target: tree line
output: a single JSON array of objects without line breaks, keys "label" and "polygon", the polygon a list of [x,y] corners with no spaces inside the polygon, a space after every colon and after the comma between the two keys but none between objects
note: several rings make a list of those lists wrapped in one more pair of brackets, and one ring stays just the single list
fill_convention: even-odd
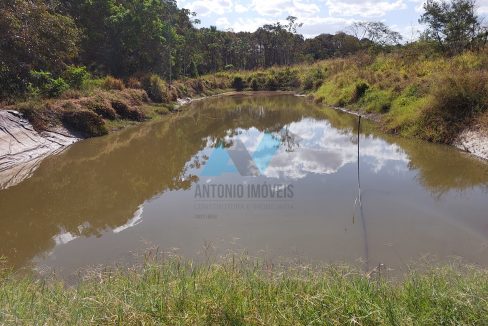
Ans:
[{"label": "tree line", "polygon": [[[287,65],[349,55],[362,51],[386,51],[394,47],[402,47],[401,35],[380,22],[363,22],[355,23],[345,31],[334,34],[323,34],[311,39],[306,39],[296,31],[301,25],[296,17],[289,16],[285,23],[266,24],[253,32],[220,31],[215,26],[200,28],[195,14],[186,9],[179,9],[175,0],[3,0],[0,4],[0,98],[25,93],[36,79],[46,78],[46,72],[54,77],[63,76],[69,67],[84,67],[94,75],[112,75],[121,79],[151,73],[157,74],[170,81],[177,78],[190,77],[226,70],[263,68],[278,65]],[[467,49],[476,49],[486,45],[487,36],[486,27],[475,11],[476,3],[472,0],[428,0],[424,6],[425,12],[420,18],[420,22],[427,25],[427,30],[418,41],[427,43],[440,52],[448,54],[458,53]]]}]

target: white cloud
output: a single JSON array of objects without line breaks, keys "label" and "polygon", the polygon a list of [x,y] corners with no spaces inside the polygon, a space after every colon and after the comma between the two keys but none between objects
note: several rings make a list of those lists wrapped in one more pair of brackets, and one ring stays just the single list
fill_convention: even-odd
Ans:
[{"label": "white cloud", "polygon": [[226,13],[231,12],[233,8],[233,4],[232,0],[198,0],[182,5],[186,8],[190,9],[190,10],[198,13],[199,15],[204,16],[214,13],[220,15],[222,15]]},{"label": "white cloud", "polygon": [[265,1],[261,0],[253,0],[251,5],[254,10],[260,15],[265,16],[278,16],[291,15],[301,17],[317,14],[320,10],[319,6],[315,3],[309,1],[303,0],[269,0]]},{"label": "white cloud", "polygon": [[235,3],[235,7],[234,8],[236,9],[234,9],[236,13],[243,13],[248,11],[249,9],[249,8],[240,3]]},{"label": "white cloud", "polygon": [[[488,0],[477,0],[476,3],[477,9],[477,13],[480,15],[487,15],[488,13]],[[419,13],[423,13],[423,6],[425,2],[425,0],[411,0],[409,1],[415,4],[415,11]]]},{"label": "white cloud", "polygon": [[396,1],[384,0],[377,1],[371,0],[364,1],[358,0],[341,0],[339,1],[327,0],[326,4],[329,10],[329,15],[334,16],[334,15],[346,17],[351,17],[355,16],[364,17],[381,17],[387,14],[388,12],[407,8],[407,6],[403,0],[394,0]]},{"label": "white cloud", "polygon": [[226,18],[220,17],[222,18],[217,19],[217,27],[224,29],[231,29],[236,32],[248,31],[253,32],[265,24],[275,23],[277,19],[269,19],[260,17],[252,18],[239,18],[231,22]]},{"label": "white cloud", "polygon": [[481,15],[488,15],[488,0],[478,0],[477,3],[477,13]]},{"label": "white cloud", "polygon": [[215,22],[216,26],[220,29],[226,30],[229,29],[233,29],[231,24],[227,18],[225,17],[219,17]]},{"label": "white cloud", "polygon": [[[304,23],[303,27],[299,28],[299,32],[306,37],[313,37],[322,33],[334,33],[339,30],[344,30],[349,25],[356,21],[353,19],[330,17],[324,17],[315,16],[311,17],[306,17],[298,21]],[[219,17],[216,21],[216,25],[219,29],[224,30],[230,29],[236,32],[247,31],[253,32],[257,29],[265,24],[272,24],[278,21],[283,24],[287,23],[284,19],[278,20],[274,18],[254,17],[256,18],[239,18],[233,21],[230,20],[226,17]]]},{"label": "white cloud", "polygon": [[329,17],[323,17],[316,16],[312,17],[307,17],[299,21],[303,23],[303,27],[299,30],[306,38],[313,37],[319,34],[326,33],[334,34],[336,32],[341,30],[345,30],[347,26],[351,25],[356,20],[351,18]]}]

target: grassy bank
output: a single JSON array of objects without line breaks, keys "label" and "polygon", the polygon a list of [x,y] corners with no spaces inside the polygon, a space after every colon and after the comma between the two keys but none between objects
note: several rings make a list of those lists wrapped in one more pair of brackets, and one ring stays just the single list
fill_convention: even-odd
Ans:
[{"label": "grassy bank", "polygon": [[40,94],[53,94],[56,80],[47,81],[36,89],[34,97],[20,103],[3,107],[21,110],[38,130],[46,129],[61,124],[86,137],[98,136],[136,122],[159,117],[172,111],[178,98],[206,96],[231,90],[271,91],[291,90],[307,94],[317,102],[329,106],[343,107],[360,112],[375,115],[386,132],[442,143],[451,143],[464,128],[469,127],[487,129],[488,113],[488,52],[468,52],[452,57],[436,55],[423,56],[418,54],[422,50],[411,47],[398,52],[374,55],[365,53],[341,59],[332,59],[310,64],[251,71],[228,71],[191,79],[176,80],[171,85],[154,74],[122,80],[111,77],[92,79],[87,76],[77,76],[66,79],[75,79],[74,87],[62,91],[54,98],[47,99]]},{"label": "grassy bank", "polygon": [[302,266],[277,267],[246,258],[242,259],[230,259],[222,263],[209,265],[196,265],[176,259],[147,264],[127,270],[92,272],[76,287],[67,287],[58,282],[35,281],[3,272],[0,283],[0,323],[45,324],[121,324],[254,325],[341,325],[345,324],[368,325],[378,324],[399,325],[434,325],[475,324],[480,325],[488,323],[488,272],[474,267],[456,268],[452,267],[432,268],[421,273],[410,272],[402,281],[392,282],[377,274],[367,275],[349,267],[335,267],[313,268]]},{"label": "grassy bank", "polygon": [[465,127],[488,128],[488,52],[467,52],[451,57],[436,55],[418,55],[424,51],[413,46],[402,51],[373,55],[364,53],[341,59],[326,60],[310,65],[303,65],[290,68],[278,68],[257,72],[244,72],[237,77],[229,76],[233,81],[234,87],[257,90],[294,89],[309,95],[317,102],[330,106],[347,108],[366,114],[375,115],[384,131],[408,137],[414,137],[437,143],[451,143]]}]

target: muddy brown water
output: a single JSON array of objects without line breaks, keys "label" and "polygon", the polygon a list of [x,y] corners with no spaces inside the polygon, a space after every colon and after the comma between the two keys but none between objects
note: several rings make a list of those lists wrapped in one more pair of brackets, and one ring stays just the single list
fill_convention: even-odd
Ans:
[{"label": "muddy brown water", "polygon": [[332,262],[361,263],[367,268],[382,263],[396,270],[404,270],[408,264],[426,256],[442,261],[460,257],[465,262],[488,266],[488,164],[448,147],[384,135],[367,122],[362,125],[360,140],[360,174],[362,207],[353,207],[358,195],[357,162],[357,117],[321,107],[291,95],[221,97],[193,103],[182,112],[157,122],[144,124],[103,137],[79,142],[60,154],[46,159],[30,178],[15,186],[0,192],[0,254],[15,268],[27,267],[42,271],[54,270],[69,275],[88,266],[132,262],[136,253],[152,247],[194,259],[231,252],[242,252],[271,259],[292,258],[328,263]]}]

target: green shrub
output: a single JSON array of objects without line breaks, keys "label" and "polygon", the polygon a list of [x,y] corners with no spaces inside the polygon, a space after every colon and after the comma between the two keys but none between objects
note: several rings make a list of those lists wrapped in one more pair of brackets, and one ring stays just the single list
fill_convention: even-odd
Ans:
[{"label": "green shrub", "polygon": [[30,77],[31,81],[29,88],[30,93],[33,95],[39,95],[52,98],[59,97],[65,90],[69,89],[69,85],[65,82],[63,78],[59,77],[57,78],[53,78],[50,72],[42,71],[37,71],[33,70]]},{"label": "green shrub", "polygon": [[287,68],[282,70],[278,70],[275,74],[274,78],[275,78],[278,85],[278,88],[283,89],[295,89],[299,87],[300,87],[301,83],[300,79],[298,75],[298,71],[294,69]]},{"label": "green shrub", "polygon": [[385,113],[389,111],[391,107],[393,97],[391,91],[374,89],[368,89],[363,97],[360,102],[362,106],[364,106],[367,112]]},{"label": "green shrub", "polygon": [[323,69],[321,68],[315,68],[307,71],[302,84],[302,88],[305,90],[316,90],[321,87],[325,79],[325,75]]},{"label": "green shrub", "polygon": [[53,80],[52,75],[50,72],[39,70],[40,71],[32,70],[30,73],[30,78],[32,86],[40,88],[49,83]]},{"label": "green shrub", "polygon": [[64,73],[64,77],[67,82],[71,88],[79,89],[83,88],[84,85],[86,81],[90,79],[90,74],[84,66],[69,66]]},{"label": "green shrub", "polygon": [[52,82],[51,83],[47,85],[47,88],[45,93],[48,97],[55,98],[53,97],[58,97],[65,91],[69,89],[69,85],[60,77],[59,78],[52,80]]},{"label": "green shrub", "polygon": [[278,82],[274,76],[268,76],[268,77],[266,80],[266,89],[271,91],[275,91],[278,90],[279,86]]},{"label": "green shrub", "polygon": [[199,74],[197,66],[195,62],[193,60],[190,65],[190,77],[195,78],[199,76]]},{"label": "green shrub", "polygon": [[355,86],[354,92],[351,99],[351,103],[354,103],[358,101],[364,96],[366,92],[369,88],[369,86],[367,83],[363,82],[357,82]]},{"label": "green shrub", "polygon": [[68,89],[69,89],[69,85],[65,82],[63,78],[59,77],[59,78],[54,79],[51,83],[47,85],[46,94],[49,97],[58,97],[62,94]]},{"label": "green shrub", "polygon": [[312,76],[310,75],[306,75],[303,81],[302,86],[304,90],[314,90],[314,80]]},{"label": "green shrub", "polygon": [[74,132],[79,133],[84,137],[93,137],[100,136],[104,135],[108,133],[107,129],[102,118],[94,112],[89,110],[65,110],[62,115],[62,122],[66,127]]},{"label": "green shrub", "polygon": [[242,91],[245,87],[245,83],[241,76],[235,76],[232,82],[232,87],[237,91]]},{"label": "green shrub", "polygon": [[165,103],[169,102],[169,98],[168,89],[165,81],[164,81],[158,76],[153,74],[142,79],[142,88],[146,91],[148,95],[151,100],[157,103]]},{"label": "green shrub", "polygon": [[259,89],[259,85],[257,79],[253,78],[252,79],[250,83],[250,86],[253,91],[258,91]]}]

